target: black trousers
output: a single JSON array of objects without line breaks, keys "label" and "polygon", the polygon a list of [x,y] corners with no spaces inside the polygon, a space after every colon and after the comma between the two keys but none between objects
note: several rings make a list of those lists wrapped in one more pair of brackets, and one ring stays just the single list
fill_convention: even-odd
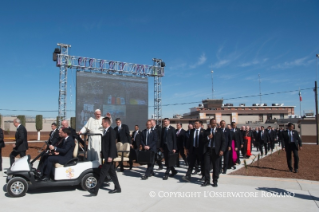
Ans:
[{"label": "black trousers", "polygon": [[[195,165],[196,161],[198,162],[202,160],[202,154],[200,154],[199,149],[194,147],[191,148],[193,148],[191,153],[190,153],[188,157],[189,157],[189,164],[188,169],[186,175],[190,177],[193,169]],[[204,165],[202,163],[201,167],[202,171],[204,169]],[[198,169],[198,166],[195,168]],[[204,174],[204,172],[201,173]]]},{"label": "black trousers", "polygon": [[[163,165],[161,160],[157,160],[155,159],[157,164],[159,167],[159,168],[163,168]],[[159,149],[157,149],[157,152],[161,150]],[[158,157],[155,156],[156,159]]]},{"label": "black trousers", "polygon": [[26,155],[26,151],[16,152],[18,151],[12,151],[9,157],[10,157],[10,166],[12,166],[13,162],[14,164],[15,158],[18,154],[19,156],[20,154],[20,158],[25,156]]},{"label": "black trousers", "polygon": [[[186,155],[185,154],[184,147],[182,146],[178,146],[178,151],[179,155],[183,158],[184,162],[187,163]],[[179,157],[178,160],[178,167],[180,165],[179,162]]]},{"label": "black trousers", "polygon": [[[226,172],[227,172],[227,170],[229,166],[229,153],[230,151],[228,150],[228,146],[227,149],[224,153],[223,156],[220,157],[220,171],[223,167],[223,171]],[[223,162],[222,160],[223,157]]]},{"label": "black trousers", "polygon": [[168,175],[171,170],[172,172],[172,173],[176,171],[174,167],[175,166],[169,166],[170,154],[174,153],[167,150],[164,150],[164,152],[165,164],[167,168],[166,169],[165,175]]},{"label": "black trousers", "polygon": [[63,165],[64,165],[65,161],[65,158],[63,156],[55,155],[51,155],[53,156],[48,156],[46,160],[44,162],[43,166],[44,166],[43,170],[44,176],[48,177],[49,179],[51,175],[51,174],[54,170],[54,167],[55,163],[59,163]]},{"label": "black trousers", "polygon": [[[205,177],[205,181],[210,182],[210,174],[212,159],[212,152],[211,148],[207,148],[207,150],[204,154],[203,157],[203,161],[202,166],[204,166],[204,175],[201,176]],[[215,172],[217,171],[213,165],[213,171]],[[218,168],[218,172],[220,171]]]},{"label": "black trousers", "polygon": [[274,147],[274,142],[272,139],[268,144],[268,150],[269,152],[271,148],[273,151]]},{"label": "black trousers", "polygon": [[298,151],[298,147],[294,144],[296,143],[289,143],[289,146],[286,146],[286,152],[287,164],[289,169],[292,169],[291,155],[293,152],[294,162],[294,169],[298,169],[299,160]]},{"label": "black trousers", "polygon": [[263,156],[263,148],[265,148],[265,153],[267,156],[268,147],[267,143],[263,142],[261,142],[259,146],[260,151]]},{"label": "black trousers", "polygon": [[102,166],[100,172],[100,176],[97,184],[95,188],[94,187],[94,192],[97,193],[99,189],[104,182],[107,175],[111,175],[110,176],[112,180],[115,185],[115,189],[121,190],[121,189],[117,176],[113,163],[114,162],[105,162]]},{"label": "black trousers", "polygon": [[211,152],[212,157],[213,171],[213,183],[217,183],[219,177],[220,169],[220,161],[221,157],[219,156],[219,152],[217,153],[216,154],[215,149],[212,149],[212,154]]},{"label": "black trousers", "polygon": [[0,148],[0,171],[2,171],[2,148]]},{"label": "black trousers", "polygon": [[149,177],[153,172],[154,168],[155,153],[154,152],[154,157],[152,161],[152,163],[148,163],[147,166],[146,173],[145,171],[145,176]]}]

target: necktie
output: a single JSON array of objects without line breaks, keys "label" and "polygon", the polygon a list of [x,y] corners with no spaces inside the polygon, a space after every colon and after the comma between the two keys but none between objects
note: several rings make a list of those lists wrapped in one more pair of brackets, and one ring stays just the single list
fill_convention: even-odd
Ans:
[{"label": "necktie", "polygon": [[121,128],[119,126],[118,128],[118,132],[119,132]]},{"label": "necktie", "polygon": [[106,128],[103,135],[105,135],[107,131]]},{"label": "necktie", "polygon": [[149,134],[149,130],[147,130],[146,137],[146,146],[147,144]]},{"label": "necktie", "polygon": [[195,147],[198,147],[198,130],[196,130],[195,141]]},{"label": "necktie", "polygon": [[216,128],[214,128],[213,133],[214,136],[212,140],[213,148],[215,148],[215,138]]},{"label": "necktie", "polygon": [[138,133],[138,131],[136,131],[134,135],[134,142],[136,137],[136,136]]},{"label": "necktie", "polygon": [[293,141],[292,130],[291,132],[290,130],[290,139],[292,143]]}]

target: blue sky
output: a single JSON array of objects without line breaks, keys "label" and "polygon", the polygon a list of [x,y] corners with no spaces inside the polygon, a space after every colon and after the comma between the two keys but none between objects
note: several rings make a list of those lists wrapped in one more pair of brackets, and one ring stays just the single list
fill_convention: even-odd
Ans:
[{"label": "blue sky", "polygon": [[[317,71],[316,65],[318,61],[315,56],[319,51],[319,0],[303,0],[232,1],[228,0],[218,1],[203,0],[191,1],[184,0],[130,1],[58,1],[35,0],[25,1],[13,1],[2,2],[0,9],[0,48],[1,67],[0,88],[1,92],[0,109],[12,109],[17,111],[0,110],[0,114],[21,114],[33,116],[39,114],[49,117],[55,117],[58,112],[26,112],[21,110],[58,110],[59,71],[52,59],[52,53],[58,42],[72,45],[70,55],[81,56],[143,64],[152,64],[152,57],[161,58],[166,62],[166,74],[163,79],[162,104],[197,102],[212,96],[211,70],[214,70],[214,97],[227,99],[236,97],[259,94],[258,73],[261,77],[261,88],[263,94],[281,91],[289,91],[314,87]],[[295,113],[299,116],[299,101],[298,92],[263,96],[261,101],[268,104],[279,103],[296,106]],[[67,109],[75,110],[75,71],[69,71]],[[170,117],[174,114],[182,114],[198,104],[185,104],[187,105],[167,106],[163,107],[163,117]],[[314,110],[314,92],[310,89],[302,91],[302,110]],[[250,105],[260,101],[258,97],[229,100],[223,102],[236,104],[243,103]],[[149,105],[153,106],[153,79],[149,78]],[[149,108],[149,117],[153,112],[153,107]],[[73,116],[74,112],[68,112],[68,117]]]}]

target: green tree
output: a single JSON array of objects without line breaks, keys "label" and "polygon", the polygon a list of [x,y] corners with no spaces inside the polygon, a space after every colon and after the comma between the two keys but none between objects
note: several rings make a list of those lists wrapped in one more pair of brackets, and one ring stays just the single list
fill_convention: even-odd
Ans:
[{"label": "green tree", "polygon": [[70,122],[71,128],[76,129],[76,117],[71,117]]},{"label": "green tree", "polygon": [[26,119],[25,115],[18,115],[17,117],[20,121],[21,124],[26,127]]}]

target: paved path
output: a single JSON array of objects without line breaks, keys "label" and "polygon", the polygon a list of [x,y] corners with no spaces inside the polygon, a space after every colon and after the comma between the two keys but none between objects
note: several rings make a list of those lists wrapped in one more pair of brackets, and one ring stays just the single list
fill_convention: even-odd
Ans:
[{"label": "paved path", "polygon": [[[274,178],[243,176],[225,175],[221,175],[219,181],[219,186],[215,188],[211,186],[203,187],[200,186],[200,175],[192,175],[192,179],[190,183],[186,183],[182,179],[186,172],[186,167],[177,168],[178,172],[177,176],[166,181],[162,181],[163,170],[159,171],[155,169],[156,175],[144,181],[139,178],[144,174],[146,166],[140,166],[134,167],[131,171],[126,169],[123,173],[118,172],[118,176],[122,189],[122,193],[118,194],[108,194],[108,190],[113,188],[113,184],[111,183],[100,190],[97,197],[90,197],[87,192],[74,187],[46,188],[34,190],[30,190],[23,198],[9,198],[5,191],[6,186],[5,183],[4,173],[0,171],[0,184],[3,188],[0,192],[0,201],[1,209],[16,211],[38,211],[42,210],[49,211],[104,211],[108,210],[113,211],[183,211],[213,211],[217,210],[224,211],[270,211],[274,210],[279,211],[319,211],[319,182],[306,180]],[[9,163],[9,158],[3,158],[4,165]],[[281,195],[274,195],[275,192]]]}]

